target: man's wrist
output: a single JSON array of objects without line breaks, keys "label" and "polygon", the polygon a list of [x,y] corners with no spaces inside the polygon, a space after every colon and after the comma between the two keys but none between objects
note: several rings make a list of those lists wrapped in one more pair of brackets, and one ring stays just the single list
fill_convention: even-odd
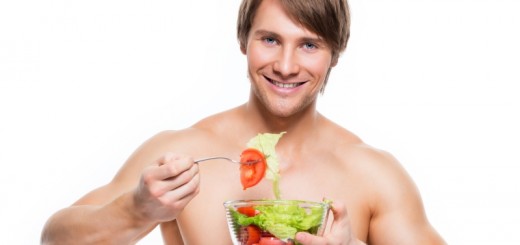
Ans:
[{"label": "man's wrist", "polygon": [[121,213],[122,219],[126,219],[129,225],[134,228],[145,227],[150,225],[154,223],[153,221],[147,218],[145,214],[140,211],[141,210],[137,203],[135,199],[134,193],[131,191],[122,195],[114,200],[114,204]]}]

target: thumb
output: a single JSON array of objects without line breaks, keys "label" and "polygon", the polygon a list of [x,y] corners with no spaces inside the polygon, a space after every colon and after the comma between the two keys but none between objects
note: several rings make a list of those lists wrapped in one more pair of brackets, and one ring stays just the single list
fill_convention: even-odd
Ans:
[{"label": "thumb", "polygon": [[346,207],[342,202],[338,201],[339,202],[336,202],[331,205],[331,209],[333,216],[333,221],[332,225],[331,230],[336,230],[334,229],[340,230],[345,229],[345,228],[350,226],[347,212]]},{"label": "thumb", "polygon": [[312,245],[325,244],[326,241],[325,238],[312,235],[306,232],[298,232],[295,237],[296,241],[304,245]]}]

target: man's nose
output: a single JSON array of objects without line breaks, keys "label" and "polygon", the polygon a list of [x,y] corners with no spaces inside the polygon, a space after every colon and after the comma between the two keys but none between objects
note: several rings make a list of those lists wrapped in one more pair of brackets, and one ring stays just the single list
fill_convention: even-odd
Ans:
[{"label": "man's nose", "polygon": [[294,50],[288,47],[282,49],[278,56],[276,61],[275,62],[273,67],[274,71],[283,77],[285,77],[293,75],[298,73],[300,68],[297,55]]}]

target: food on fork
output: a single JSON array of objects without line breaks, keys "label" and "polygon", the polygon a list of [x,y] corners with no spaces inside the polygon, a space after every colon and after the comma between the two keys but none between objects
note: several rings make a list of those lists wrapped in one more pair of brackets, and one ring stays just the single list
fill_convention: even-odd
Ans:
[{"label": "food on fork", "polygon": [[[275,149],[276,145],[285,132],[282,132],[277,134],[267,133],[259,134],[251,139],[247,144],[247,149],[241,154],[241,162],[245,162],[253,160],[264,160],[250,165],[252,166],[241,165],[240,169],[241,173],[241,180],[244,190],[257,184],[261,179],[265,178],[273,182],[273,191],[276,199],[281,199],[279,187],[279,181],[280,177],[279,172],[279,164]],[[264,167],[266,164],[267,168]]]},{"label": "food on fork", "polygon": [[[242,152],[240,158],[240,162],[245,163],[246,164],[240,164],[240,179],[244,190],[257,184],[262,180],[265,175],[267,165],[266,163],[266,159],[263,153],[253,148],[248,148]],[[246,163],[244,162],[254,162],[252,163]]]}]

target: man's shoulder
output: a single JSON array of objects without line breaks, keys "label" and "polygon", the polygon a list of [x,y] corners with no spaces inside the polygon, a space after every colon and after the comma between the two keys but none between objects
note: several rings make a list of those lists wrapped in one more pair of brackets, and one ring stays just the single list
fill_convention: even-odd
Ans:
[{"label": "man's shoulder", "polygon": [[364,186],[366,192],[371,194],[373,198],[371,201],[378,204],[394,201],[400,195],[416,195],[416,189],[415,185],[404,167],[393,154],[385,150],[379,149],[361,141],[356,143],[343,145],[343,154],[341,155],[342,161],[355,176],[356,180]]},{"label": "man's shoulder", "polygon": [[395,160],[389,152],[379,149],[368,144],[353,132],[329,120],[327,122],[328,126],[324,127],[328,130],[321,132],[326,135],[326,137],[330,143],[327,147],[333,147],[334,152],[335,152],[343,157],[361,159],[363,159],[363,162],[379,163],[384,162],[391,161]]},{"label": "man's shoulder", "polygon": [[394,168],[398,166],[398,162],[393,156],[393,155],[386,151],[372,146],[357,138],[349,138],[350,137],[347,133],[342,140],[340,135],[338,135],[339,141],[338,139],[336,145],[334,148],[335,155],[340,157],[344,163],[348,164],[350,168],[354,168],[368,171],[366,172],[379,171],[384,171],[390,168]]},{"label": "man's shoulder", "polygon": [[348,169],[358,171],[363,175],[373,177],[374,174],[380,174],[382,175],[377,177],[391,176],[403,171],[402,167],[395,157],[389,152],[385,150],[377,148],[367,143],[351,131],[331,122],[334,125],[326,132],[329,142],[326,147],[330,148],[329,151],[332,151],[335,156],[340,159],[341,162],[347,165]]}]

